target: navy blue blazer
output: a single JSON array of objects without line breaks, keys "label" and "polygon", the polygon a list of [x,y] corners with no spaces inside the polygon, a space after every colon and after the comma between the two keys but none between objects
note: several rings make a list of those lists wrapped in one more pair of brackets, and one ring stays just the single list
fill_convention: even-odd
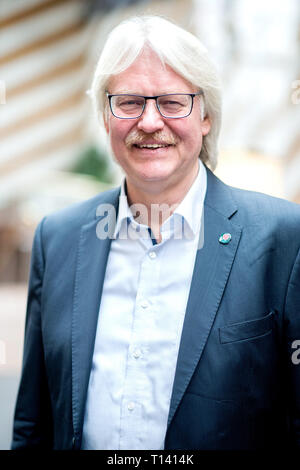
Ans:
[{"label": "navy blue blazer", "polygon": [[[183,328],[170,406],[165,443],[165,449],[264,449],[289,446],[300,447],[300,366],[295,359],[295,340],[300,340],[300,207],[287,201],[227,186],[208,170],[208,182],[204,208],[204,246],[197,253]],[[44,218],[37,228],[34,241],[29,285],[22,373],[15,412],[12,448],[80,449],[85,407],[101,294],[111,239],[101,240],[95,234],[100,217],[95,213],[99,204],[108,203],[118,207],[119,188],[98,195],[92,199],[75,205]],[[220,244],[219,236],[229,232],[232,238],[228,244]]]}]

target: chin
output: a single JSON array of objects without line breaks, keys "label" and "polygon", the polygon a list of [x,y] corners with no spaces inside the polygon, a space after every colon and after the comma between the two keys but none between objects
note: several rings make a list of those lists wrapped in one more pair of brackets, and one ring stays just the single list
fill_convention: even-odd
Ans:
[{"label": "chin", "polygon": [[161,162],[153,162],[155,161],[149,163],[141,165],[135,168],[135,172],[141,179],[151,181],[155,181],[164,180],[170,178],[176,170],[176,166],[173,164],[166,164],[166,161],[163,165]]},{"label": "chin", "polygon": [[149,171],[145,172],[139,172],[137,173],[137,177],[140,181],[149,182],[154,182],[165,181],[171,178],[172,176],[172,172],[166,171]]}]

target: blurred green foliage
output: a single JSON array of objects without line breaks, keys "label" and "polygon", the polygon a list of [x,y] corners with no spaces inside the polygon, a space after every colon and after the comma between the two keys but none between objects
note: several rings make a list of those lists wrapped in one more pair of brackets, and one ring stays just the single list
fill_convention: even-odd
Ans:
[{"label": "blurred green foliage", "polygon": [[105,153],[100,151],[96,146],[90,146],[83,151],[79,157],[76,163],[70,170],[75,173],[89,175],[93,177],[98,181],[112,184],[113,180],[108,161],[108,157]]}]

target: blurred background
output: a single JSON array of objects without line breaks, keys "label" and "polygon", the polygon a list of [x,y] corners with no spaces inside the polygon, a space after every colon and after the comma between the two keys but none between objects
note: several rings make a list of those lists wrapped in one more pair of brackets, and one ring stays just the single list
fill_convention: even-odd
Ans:
[{"label": "blurred background", "polygon": [[216,173],[226,182],[235,186],[260,191],[300,203],[300,2],[296,0],[133,0],[0,0],[0,449],[8,449],[10,445],[14,407],[21,366],[29,263],[34,230],[43,216],[62,207],[90,197],[121,182],[122,174],[106,150],[106,136],[96,122],[86,90],[90,87],[94,68],[106,36],[115,25],[128,16],[145,13],[165,15],[198,36],[206,46],[218,67],[223,80],[224,96],[223,126],[220,141],[219,163]]}]

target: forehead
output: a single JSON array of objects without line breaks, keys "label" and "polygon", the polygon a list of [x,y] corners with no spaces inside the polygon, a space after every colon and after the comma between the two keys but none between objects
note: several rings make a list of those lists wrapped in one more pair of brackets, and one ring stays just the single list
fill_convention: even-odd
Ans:
[{"label": "forehead", "polygon": [[109,93],[133,93],[149,95],[153,95],[163,93],[182,92],[191,93],[196,91],[196,88],[183,77],[176,72],[168,65],[163,63],[153,51],[149,50],[144,50],[131,66],[119,74],[111,77],[108,84]]}]

